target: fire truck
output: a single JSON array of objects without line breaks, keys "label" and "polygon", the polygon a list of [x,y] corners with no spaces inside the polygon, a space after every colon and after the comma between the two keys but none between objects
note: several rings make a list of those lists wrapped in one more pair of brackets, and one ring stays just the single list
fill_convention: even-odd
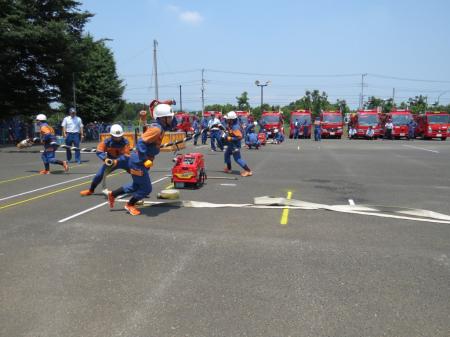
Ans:
[{"label": "fire truck", "polygon": [[322,137],[334,137],[339,139],[342,137],[343,129],[343,120],[341,112],[337,111],[325,111],[320,114],[321,125],[322,127]]},{"label": "fire truck", "polygon": [[265,131],[267,135],[267,138],[273,138],[275,133],[274,132],[275,129],[278,129],[278,131],[284,133],[283,121],[283,117],[281,112],[271,111],[264,111],[261,116],[261,120],[260,124],[262,128],[264,128]]},{"label": "fire truck", "polygon": [[357,113],[352,115],[350,121],[350,125],[354,127],[356,131],[355,137],[364,138],[368,129],[371,125],[374,132],[374,138],[380,137],[381,133],[380,122],[380,112],[376,109],[372,110],[358,110]]},{"label": "fire truck", "polygon": [[191,135],[193,132],[192,124],[193,118],[193,116],[188,113],[184,112],[177,112],[174,117],[176,118],[177,122],[176,129],[177,131],[181,131],[186,133],[186,135]]},{"label": "fire truck", "polygon": [[252,122],[252,118],[249,112],[247,111],[236,111],[236,113],[240,122],[244,127],[248,125],[249,122]]},{"label": "fire truck", "polygon": [[408,123],[413,119],[411,111],[407,110],[393,110],[389,113],[380,115],[381,127],[381,135],[384,136],[385,134],[385,125],[390,119],[394,126],[392,133],[392,137],[399,139],[402,137],[408,137],[408,130],[409,128]]},{"label": "fire truck", "polygon": [[222,113],[219,111],[206,111],[203,113],[203,117],[209,122],[209,121],[212,117],[213,112],[215,114],[217,118],[222,119]]},{"label": "fire truck", "polygon": [[290,114],[290,131],[289,138],[293,138],[294,134],[295,122],[298,122],[300,126],[299,127],[299,137],[302,138],[310,138],[311,136],[311,125],[312,115],[310,111],[308,110],[297,110],[295,111],[291,111]]},{"label": "fire truck", "polygon": [[444,142],[450,133],[450,117],[449,113],[445,112],[426,112],[423,114],[413,116],[417,124],[415,131],[415,135],[424,139],[440,138]]}]

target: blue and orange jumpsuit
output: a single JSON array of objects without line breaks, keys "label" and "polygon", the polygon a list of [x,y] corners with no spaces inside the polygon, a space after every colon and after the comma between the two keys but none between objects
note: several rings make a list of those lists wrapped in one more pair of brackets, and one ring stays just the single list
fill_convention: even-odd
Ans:
[{"label": "blue and orange jumpsuit", "polygon": [[[97,149],[96,156],[104,162],[108,158],[114,160],[114,164],[111,166],[110,171],[111,173],[117,169],[121,169],[125,170],[129,173],[129,165],[130,147],[129,143],[127,139],[123,137],[118,141],[114,141],[113,137],[110,137],[101,142],[98,144]],[[96,174],[91,184],[90,192],[94,192],[95,189],[102,180],[106,169],[109,167],[104,163],[100,168]]]},{"label": "blue and orange jumpsuit", "polygon": [[235,119],[232,125],[227,130],[228,135],[225,140],[227,147],[224,154],[224,161],[226,165],[226,172],[231,172],[231,155],[233,158],[246,172],[251,172],[246,163],[241,157],[240,151],[241,147],[241,141],[243,137],[242,134],[239,123],[237,119]]},{"label": "blue and orange jumpsuit", "polygon": [[56,142],[56,138],[54,129],[45,122],[41,122],[39,125],[40,129],[40,135],[41,141],[44,146],[44,152],[42,153],[41,158],[44,164],[45,169],[41,173],[49,173],[50,164],[55,164],[63,166],[67,172],[68,167],[67,163],[56,159],[55,151],[58,147]]},{"label": "blue and orange jumpsuit", "polygon": [[158,155],[160,151],[160,146],[164,135],[165,129],[157,120],[148,126],[146,130],[136,144],[136,150],[131,153],[129,160],[129,171],[132,177],[132,182],[129,183],[116,190],[112,191],[112,196],[115,198],[122,194],[131,194],[132,197],[127,204],[132,205],[148,196],[152,190],[152,186],[149,174],[149,167],[145,163],[149,161],[153,161],[156,155]]}]

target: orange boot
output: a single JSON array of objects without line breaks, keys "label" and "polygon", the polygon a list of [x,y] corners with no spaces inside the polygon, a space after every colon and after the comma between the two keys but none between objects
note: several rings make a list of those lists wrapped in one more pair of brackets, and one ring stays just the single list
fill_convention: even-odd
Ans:
[{"label": "orange boot", "polygon": [[253,176],[251,175],[253,175],[252,171],[248,171],[244,170],[246,171],[242,171],[240,175],[243,177]]},{"label": "orange boot", "polygon": [[83,196],[88,196],[94,194],[92,193],[94,192],[89,189],[85,190],[80,191],[80,195]]},{"label": "orange boot", "polygon": [[108,194],[108,200],[110,208],[114,208],[115,198],[112,193],[112,191],[109,191]]},{"label": "orange boot", "polygon": [[141,214],[141,210],[140,212],[135,206],[128,203],[127,203],[124,208],[128,211],[131,215],[136,216]]},{"label": "orange boot", "polygon": [[63,167],[65,172],[68,172],[69,170],[69,166],[67,161],[63,161]]},{"label": "orange boot", "polygon": [[223,173],[230,173],[233,171],[230,169],[227,168],[229,167],[225,167],[223,171],[225,172]]},{"label": "orange boot", "polygon": [[46,169],[42,170],[38,173],[42,175],[50,174],[50,171],[48,170],[44,170]]}]

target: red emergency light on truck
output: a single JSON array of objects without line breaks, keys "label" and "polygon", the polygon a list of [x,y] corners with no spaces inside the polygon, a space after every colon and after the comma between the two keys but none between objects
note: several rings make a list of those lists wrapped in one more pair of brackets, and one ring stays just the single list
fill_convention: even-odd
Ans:
[{"label": "red emergency light on truck", "polygon": [[350,125],[354,127],[356,131],[355,137],[364,138],[366,133],[370,125],[374,131],[374,138],[380,137],[381,133],[380,122],[380,114],[376,108],[372,110],[358,110],[357,113],[351,116]]},{"label": "red emergency light on truck", "polygon": [[385,130],[385,124],[390,120],[394,126],[392,130],[392,137],[399,139],[402,137],[408,137],[408,132],[409,128],[408,124],[412,119],[412,115],[411,111],[407,110],[393,110],[389,113],[380,115],[381,127],[381,135],[384,136],[386,131]]},{"label": "red emergency light on truck", "polygon": [[273,138],[274,135],[273,130],[278,128],[279,132],[285,133],[284,132],[283,121],[283,117],[281,112],[268,111],[264,111],[261,116],[261,121],[260,125],[263,127],[267,134],[268,139],[269,138]]},{"label": "red emergency light on truck", "polygon": [[445,112],[426,112],[423,114],[413,116],[417,124],[415,131],[415,135],[424,139],[440,138],[444,142],[450,133],[450,117],[449,113]]},{"label": "red emergency light on truck", "polygon": [[295,123],[298,122],[299,124],[299,137],[302,138],[310,138],[311,136],[311,125],[312,115],[310,111],[308,110],[298,110],[294,111],[290,111],[290,131],[289,138],[293,139],[294,133]]},{"label": "red emergency light on truck", "polygon": [[342,137],[343,129],[343,120],[342,113],[338,111],[325,111],[320,113],[320,117],[322,130],[321,137],[335,137],[339,139]]}]

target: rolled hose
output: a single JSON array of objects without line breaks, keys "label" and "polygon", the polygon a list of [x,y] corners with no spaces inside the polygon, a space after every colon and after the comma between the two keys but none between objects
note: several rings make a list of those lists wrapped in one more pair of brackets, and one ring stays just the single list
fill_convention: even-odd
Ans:
[{"label": "rolled hose", "polygon": [[171,200],[175,199],[179,199],[179,198],[180,193],[179,190],[173,189],[168,189],[166,190],[162,190],[158,193],[157,198],[160,199],[171,199]]}]

